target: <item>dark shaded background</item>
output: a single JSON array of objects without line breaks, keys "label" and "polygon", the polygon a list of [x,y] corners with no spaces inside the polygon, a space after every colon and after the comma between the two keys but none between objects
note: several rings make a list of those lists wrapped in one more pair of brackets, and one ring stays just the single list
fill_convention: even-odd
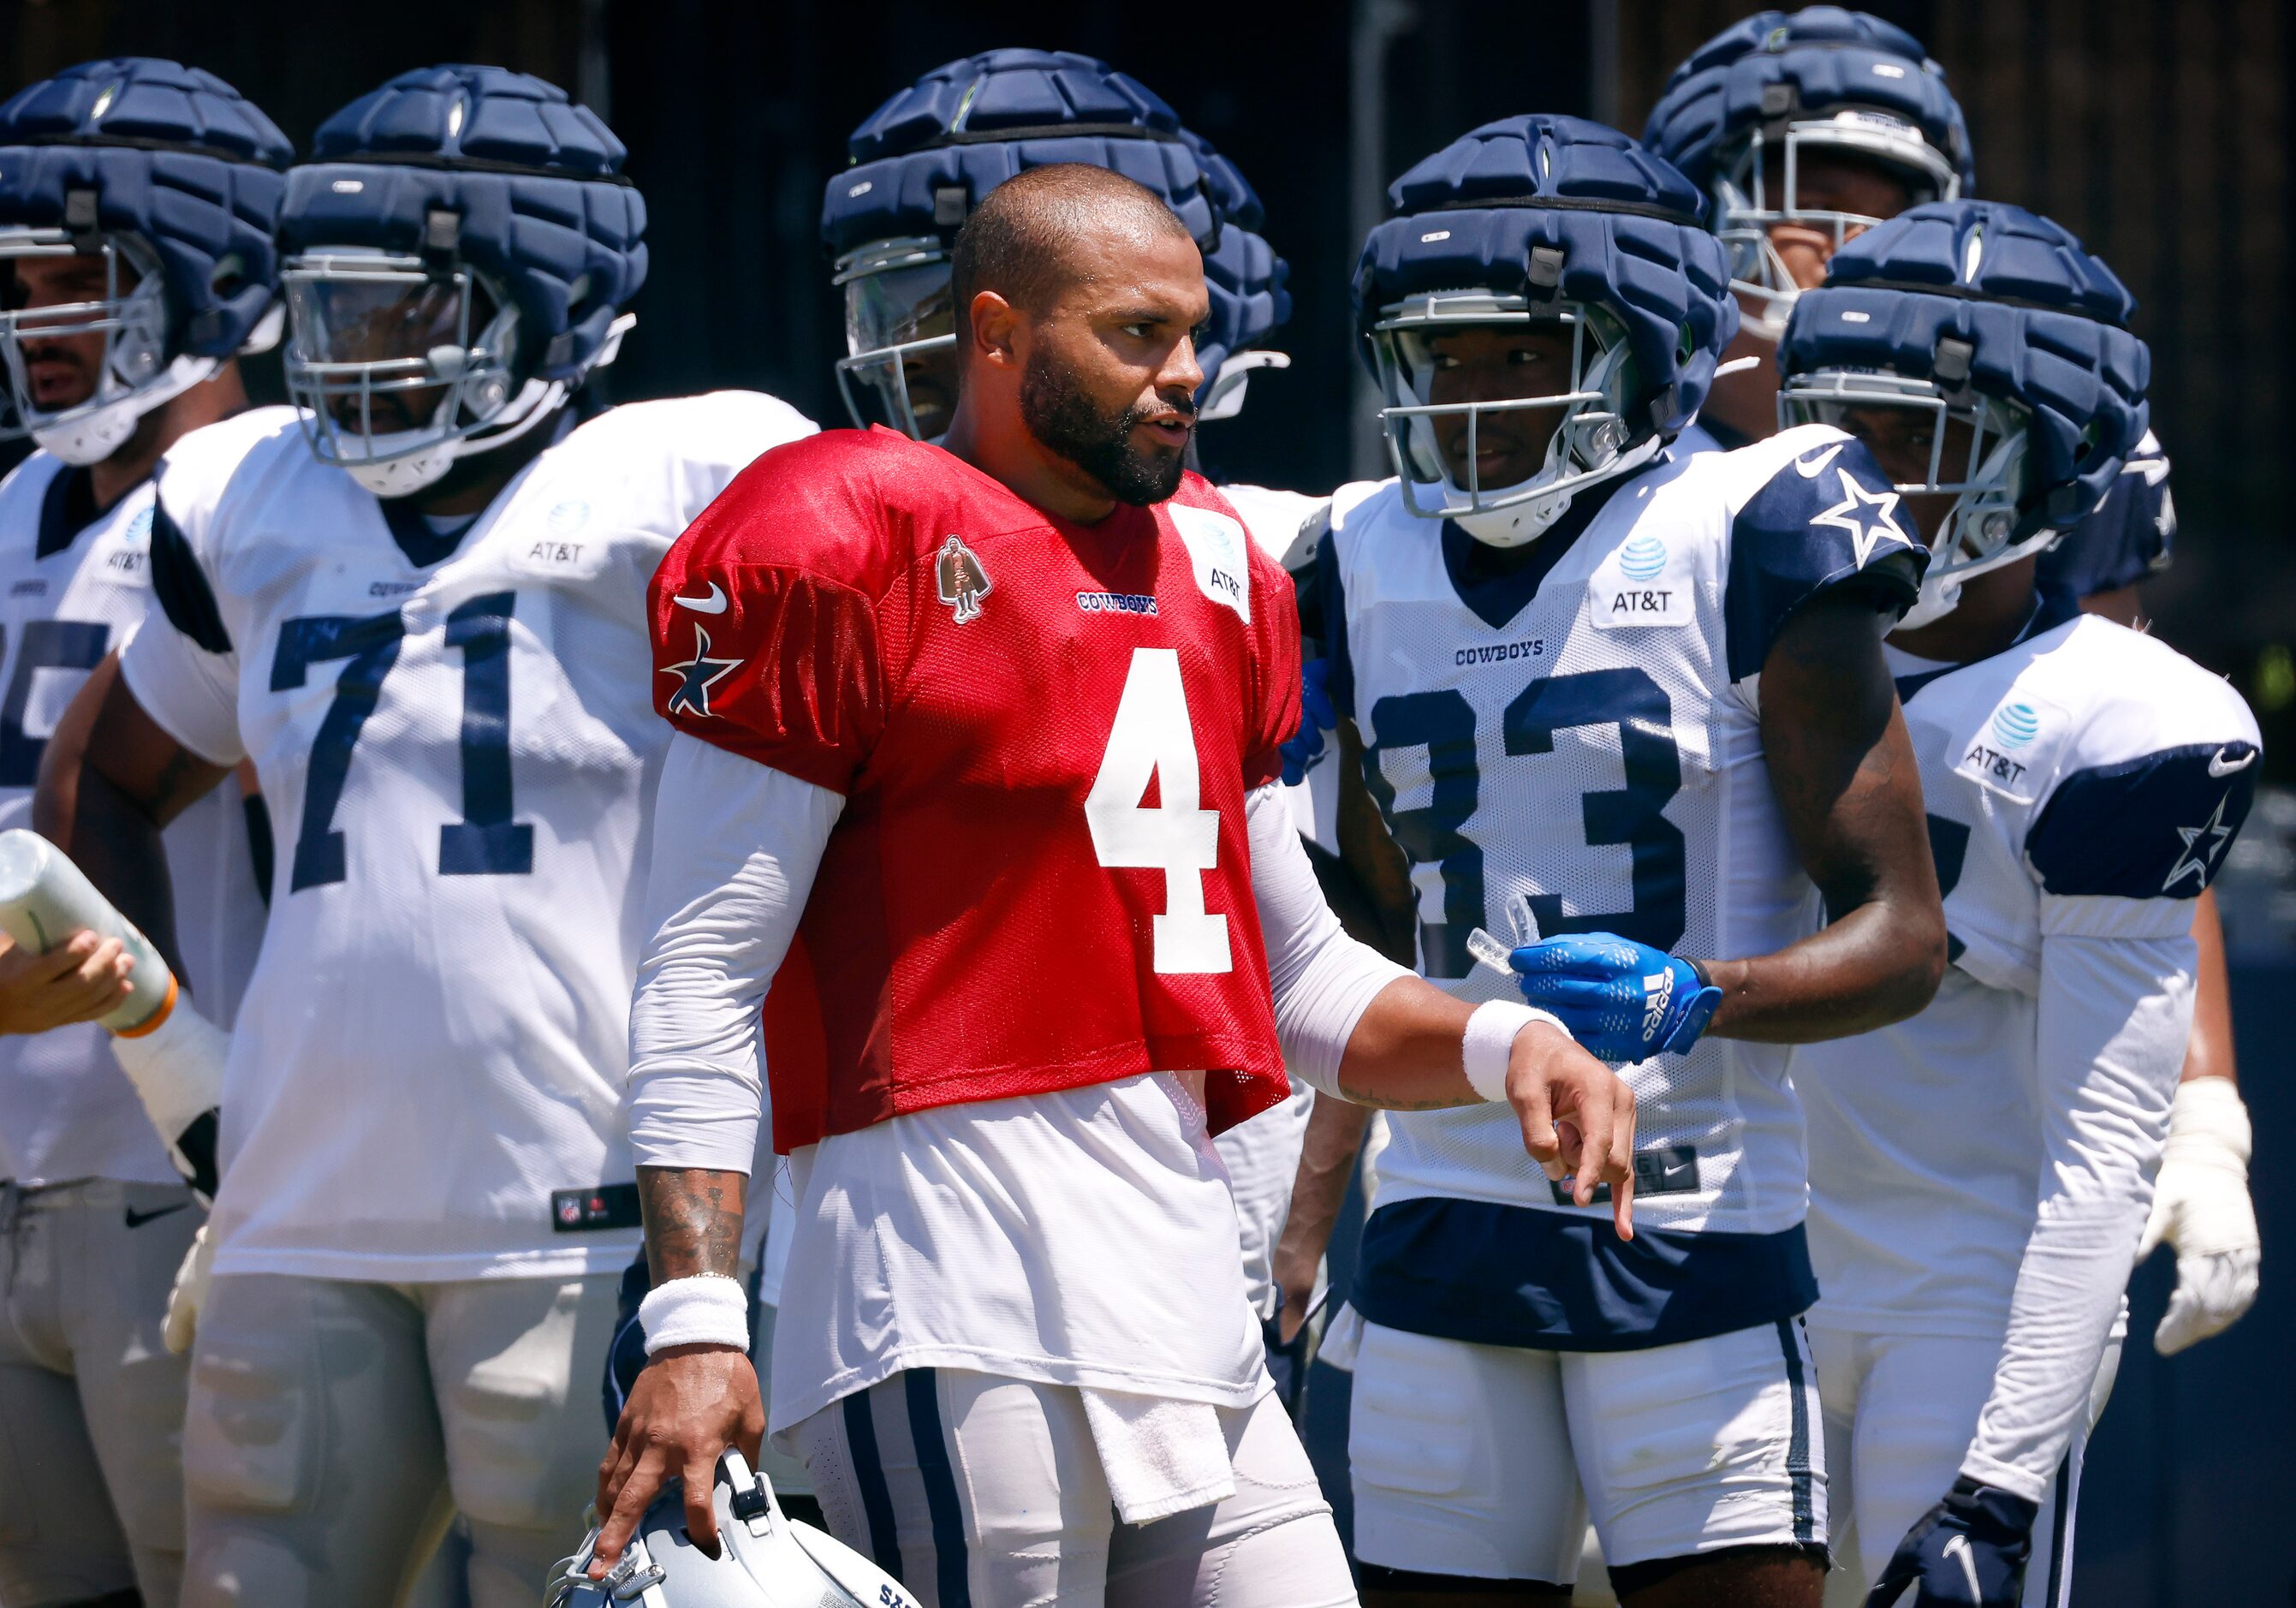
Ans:
[{"label": "dark shaded background", "polygon": [[[211,68],[263,105],[300,145],[326,114],[395,71],[443,61],[495,62],[550,77],[601,110],[632,150],[628,167],[651,204],[653,262],[636,329],[609,382],[623,398],[736,385],[771,390],[825,423],[842,423],[830,367],[842,346],[815,220],[847,131],[893,90],[939,62],[1001,44],[1071,48],[1104,56],[1151,86],[1237,162],[1267,200],[1269,237],[1293,264],[1292,369],[1256,377],[1245,416],[1207,430],[1208,464],[1218,476],[1316,490],[1370,471],[1345,286],[1364,226],[1361,192],[1480,121],[1531,110],[1595,114],[1636,132],[1668,70],[1694,45],[1752,7],[1709,0],[1334,0],[1320,4],[1226,0],[1203,7],[807,0],[413,0],[357,7],[256,0],[0,0],[0,88],[101,53],[160,53]],[[2290,103],[2296,29],[2276,0],[1868,0],[1931,44],[1970,114],[1981,192],[2045,211],[2080,234],[2133,287],[2154,359],[2154,421],[2173,457],[2182,537],[2177,567],[2148,589],[2162,635],[2235,680],[2265,720],[2268,770],[2296,777],[2296,593],[2282,557],[2292,455],[2284,423],[2292,352]],[[2078,1602],[2098,1608],[2282,1604],[2292,1598],[2288,1447],[2296,1412],[2276,1374],[2292,1304],[2268,1260],[2263,1303],[2234,1333],[2163,1365],[2145,1343],[2168,1278],[2158,1261],[2139,1276],[2140,1325],[2083,1504]],[[2296,975],[2243,973],[2243,1065],[2266,1153],[2257,1183],[2269,1248],[2296,1204],[2276,1191],[2273,1136],[2296,1120],[2280,1084],[2269,1008]],[[1357,94],[1350,63],[1383,70],[1383,93]],[[1351,162],[1351,140],[1376,132],[1374,175]],[[1354,45],[1369,24],[1384,24],[1390,43],[1368,53]]]},{"label": "dark shaded background", "polygon": [[[1477,122],[1534,109],[1603,116],[1636,131],[1668,71],[1693,45],[1751,8],[1716,0],[1327,0],[1322,4],[1227,0],[1198,12],[1087,0],[1062,4],[804,0],[403,0],[374,12],[268,0],[0,0],[0,84],[15,85],[92,54],[133,51],[176,56],[214,69],[262,104],[299,144],[328,112],[393,71],[448,59],[496,62],[551,77],[603,110],[624,141],[652,213],[653,268],[612,390],[627,398],[736,384],[770,389],[824,422],[841,419],[829,367],[841,348],[816,226],[820,196],[849,128],[894,89],[939,62],[999,44],[1072,48],[1103,55],[1145,82],[1237,161],[1267,201],[1269,237],[1293,264],[1292,369],[1257,377],[1246,415],[1206,432],[1210,465],[1228,477],[1316,490],[1368,471],[1346,301],[1346,278],[1366,218],[1350,208],[1352,106],[1383,119],[1380,182]],[[2268,767],[2296,777],[2296,597],[2278,558],[2290,465],[2279,415],[2291,357],[2289,97],[2296,30],[2274,0],[1871,0],[1871,7],[1929,40],[1968,108],[1982,191],[2043,210],[2079,233],[2132,285],[2154,357],[2154,416],[2172,457],[2184,537],[2177,565],[2150,598],[2166,636],[2238,680],[2267,721]],[[1390,21],[1383,96],[1350,94],[1350,41],[1368,17]]]}]

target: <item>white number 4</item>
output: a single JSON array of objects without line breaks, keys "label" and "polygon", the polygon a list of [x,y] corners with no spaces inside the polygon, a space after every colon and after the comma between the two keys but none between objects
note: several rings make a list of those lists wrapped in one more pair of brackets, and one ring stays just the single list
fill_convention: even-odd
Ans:
[{"label": "white number 4", "polygon": [[[1165,873],[1167,910],[1153,918],[1153,970],[1161,974],[1225,973],[1232,969],[1227,918],[1206,911],[1202,874],[1218,865],[1218,812],[1201,808],[1200,768],[1176,650],[1136,647],[1103,758],[1084,808],[1097,857],[1103,867],[1160,869]],[[1152,808],[1141,806],[1152,776],[1160,783],[1160,805]]]}]

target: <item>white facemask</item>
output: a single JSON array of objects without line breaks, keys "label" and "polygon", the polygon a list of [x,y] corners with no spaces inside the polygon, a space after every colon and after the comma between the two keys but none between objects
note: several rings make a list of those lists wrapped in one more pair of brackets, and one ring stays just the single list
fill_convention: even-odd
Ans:
[{"label": "white facemask", "polygon": [[213,375],[219,365],[216,358],[185,356],[175,359],[164,379],[159,383],[63,422],[31,431],[35,444],[68,464],[86,467],[109,458],[130,439],[142,417]]}]

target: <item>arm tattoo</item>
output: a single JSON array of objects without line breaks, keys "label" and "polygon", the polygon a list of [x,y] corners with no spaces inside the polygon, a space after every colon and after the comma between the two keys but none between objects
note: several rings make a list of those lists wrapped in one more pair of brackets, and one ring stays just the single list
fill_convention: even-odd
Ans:
[{"label": "arm tattoo", "polygon": [[642,1167],[637,1169],[649,1268],[654,1283],[705,1273],[737,1276],[747,1180],[742,1173],[697,1169],[679,1169]]},{"label": "arm tattoo", "polygon": [[1470,1098],[1400,1097],[1394,1094],[1366,1087],[1351,1086],[1342,1079],[1339,1085],[1341,1096],[1352,1103],[1376,1110],[1400,1112],[1422,1112],[1453,1109],[1475,1102]]}]

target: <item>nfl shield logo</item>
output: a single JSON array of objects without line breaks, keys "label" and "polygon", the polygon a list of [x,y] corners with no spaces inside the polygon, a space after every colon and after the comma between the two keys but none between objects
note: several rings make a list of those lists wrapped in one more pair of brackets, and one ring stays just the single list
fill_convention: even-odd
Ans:
[{"label": "nfl shield logo", "polygon": [[954,622],[962,625],[980,617],[982,599],[993,590],[993,585],[979,560],[957,535],[949,535],[936,557],[939,601],[952,607]]}]

